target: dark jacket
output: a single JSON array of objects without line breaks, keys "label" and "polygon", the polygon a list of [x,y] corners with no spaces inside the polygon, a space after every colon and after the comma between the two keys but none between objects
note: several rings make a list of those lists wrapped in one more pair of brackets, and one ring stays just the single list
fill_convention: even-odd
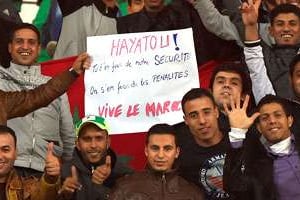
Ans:
[{"label": "dark jacket", "polygon": [[291,99],[295,98],[294,97],[291,85],[290,87],[289,76],[289,66],[292,60],[297,53],[300,46],[300,43],[299,45],[289,46],[277,46],[277,45],[270,47],[264,43],[262,43],[264,59],[267,70],[268,75],[273,85],[275,91],[277,95],[286,98]]},{"label": "dark jacket", "polygon": [[[232,200],[276,200],[276,191],[273,179],[273,158],[269,156],[267,151],[260,141],[260,133],[252,126],[248,131],[242,147],[235,149],[231,148],[228,152],[225,160],[224,173],[224,183],[225,189],[230,195]],[[292,114],[294,118],[294,122],[291,129],[294,134],[296,145],[296,150],[300,153],[300,136],[299,132],[300,128],[300,105],[295,102],[287,100],[288,104],[292,110]]]},{"label": "dark jacket", "polygon": [[114,18],[117,16],[118,10],[119,10],[117,6],[113,8],[106,7],[102,0],[58,0],[59,6],[61,10],[63,17],[64,17],[71,14],[75,12],[84,6],[89,6],[93,4],[95,4],[95,5],[99,11],[100,12],[104,15],[110,17]]},{"label": "dark jacket", "polygon": [[227,47],[231,47],[229,52],[238,52],[240,49],[233,43],[226,41],[220,39],[213,34],[206,30],[197,12],[191,4],[184,0],[174,0],[168,5],[163,8],[160,12],[156,13],[151,13],[147,12],[145,8],[140,12],[129,15],[123,17],[117,18],[117,29],[118,33],[133,33],[140,32],[161,31],[174,30],[188,28],[192,27],[193,31],[193,36],[196,55],[198,66],[208,61],[217,57],[221,56],[220,52],[222,52],[222,57],[225,53],[229,58],[228,51],[222,51],[223,47],[226,43]]},{"label": "dark jacket", "polygon": [[[82,157],[76,147],[73,153],[73,159],[69,162],[64,163],[62,167],[62,183],[67,177],[71,176],[71,167],[72,165],[76,167],[79,180],[82,186],[81,190],[77,190],[73,195],[72,200],[104,200],[109,198],[109,193],[110,189],[115,183],[116,178],[120,176],[116,171],[116,159],[117,161],[116,155],[110,148],[106,154],[111,156],[111,168],[112,168],[110,176],[105,180],[103,184],[99,185],[92,182],[92,169],[105,163],[105,156],[96,164],[92,166],[87,164],[83,162]],[[65,199],[62,195],[59,199]]]},{"label": "dark jacket", "polygon": [[0,89],[0,124],[6,124],[8,119],[24,116],[29,113],[39,108],[47,105],[66,91],[71,83],[75,80],[75,76],[69,71],[65,71],[59,75],[54,77],[45,84],[43,84],[33,90],[22,91],[12,92],[5,92]]},{"label": "dark jacket", "polygon": [[134,199],[149,200],[151,199],[156,200],[200,200],[204,199],[203,194],[196,186],[188,182],[184,179],[177,175],[176,171],[169,172],[167,173],[155,172],[149,169],[142,172],[138,172],[132,175],[124,177],[118,181],[116,186],[113,190],[110,196],[110,200],[136,200]]},{"label": "dark jacket", "polygon": [[197,144],[193,136],[188,127],[184,122],[174,125],[174,126],[181,151],[178,159],[179,169],[179,175],[183,177],[188,181],[192,182],[200,188],[203,188],[205,191],[207,200],[212,200],[229,199],[228,194],[224,190],[222,186],[223,167],[225,159],[226,153],[230,145],[228,135],[229,129],[229,125],[228,118],[224,114],[220,113],[220,116],[218,120],[220,129],[224,135],[223,139],[217,144],[209,147],[203,147]]},{"label": "dark jacket", "polygon": [[9,52],[8,51],[8,46],[10,33],[18,24],[22,23],[22,20],[17,10],[13,4],[11,0],[1,0],[0,3],[0,54],[0,65],[1,65],[6,68],[9,67],[10,62],[11,60],[11,56]]},{"label": "dark jacket", "polygon": [[259,136],[252,133],[248,131],[247,139],[245,140],[242,148],[229,150],[229,151],[225,160],[224,173],[224,177],[223,177],[225,189],[230,195],[232,200],[275,200],[275,187],[273,181],[273,175],[272,171],[273,161],[267,154],[266,150],[259,140]]}]

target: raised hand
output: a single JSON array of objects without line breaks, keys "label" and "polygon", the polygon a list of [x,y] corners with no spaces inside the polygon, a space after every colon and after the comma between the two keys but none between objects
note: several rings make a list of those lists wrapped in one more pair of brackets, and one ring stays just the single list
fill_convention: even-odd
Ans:
[{"label": "raised hand", "polygon": [[61,167],[60,163],[59,158],[54,155],[53,152],[54,146],[53,142],[49,142],[51,143],[48,143],[48,148],[46,156],[45,167],[45,172],[47,176],[58,177],[60,174]]},{"label": "raised hand", "polygon": [[74,62],[72,66],[72,67],[76,72],[76,73],[80,74],[84,72],[85,69],[89,69],[91,65],[91,58],[87,53],[83,53],[79,55],[78,56]]},{"label": "raised hand", "polygon": [[110,175],[111,171],[111,158],[110,156],[106,156],[106,159],[105,164],[102,165],[97,167],[93,172],[92,178],[92,182],[94,182],[96,184],[102,184],[107,178]]},{"label": "raised hand", "polygon": [[257,24],[258,16],[258,12],[261,2],[261,0],[248,0],[248,2],[243,2],[240,8],[243,21],[243,22],[245,26],[250,25],[255,25]]},{"label": "raised hand", "polygon": [[241,104],[240,97],[240,96],[237,97],[235,102],[232,97],[231,95],[230,102],[231,109],[229,109],[227,104],[223,103],[224,109],[229,119],[230,127],[235,128],[247,129],[252,125],[254,121],[259,115],[259,113],[258,112],[254,113],[251,117],[248,117],[246,111],[248,106],[249,100],[250,99],[249,95],[246,95],[245,99],[241,108],[240,102]]},{"label": "raised hand", "polygon": [[63,183],[62,187],[59,191],[59,194],[62,193],[65,195],[69,195],[73,194],[76,190],[80,190],[82,186],[79,181],[77,171],[75,166],[71,166],[71,176],[66,178],[64,182]]}]

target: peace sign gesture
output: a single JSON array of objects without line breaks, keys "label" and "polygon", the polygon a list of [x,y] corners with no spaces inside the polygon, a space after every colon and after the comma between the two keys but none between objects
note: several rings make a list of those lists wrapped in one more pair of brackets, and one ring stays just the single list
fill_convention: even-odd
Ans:
[{"label": "peace sign gesture", "polygon": [[243,2],[240,8],[241,13],[244,25],[246,26],[249,25],[255,25],[257,24],[258,16],[258,12],[261,2],[261,0],[248,0],[248,2]]}]

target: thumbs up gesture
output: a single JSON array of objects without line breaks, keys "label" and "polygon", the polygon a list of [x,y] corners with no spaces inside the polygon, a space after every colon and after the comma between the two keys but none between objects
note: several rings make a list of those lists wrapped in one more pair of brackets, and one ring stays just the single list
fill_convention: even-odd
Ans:
[{"label": "thumbs up gesture", "polygon": [[52,142],[48,144],[48,148],[46,157],[45,166],[45,171],[48,176],[59,176],[60,174],[60,162],[58,157],[56,157],[53,153],[54,145]]},{"label": "thumbs up gesture", "polygon": [[70,195],[76,191],[76,190],[80,190],[82,186],[79,182],[78,177],[77,171],[75,166],[71,166],[71,176],[66,178],[64,182],[63,183],[62,187],[59,191],[59,193],[63,193],[65,195]]},{"label": "thumbs up gesture", "polygon": [[94,171],[92,177],[92,182],[94,182],[96,184],[102,184],[107,178],[110,175],[111,171],[111,158],[110,156],[106,156],[106,160],[104,164],[100,166],[97,167]]}]

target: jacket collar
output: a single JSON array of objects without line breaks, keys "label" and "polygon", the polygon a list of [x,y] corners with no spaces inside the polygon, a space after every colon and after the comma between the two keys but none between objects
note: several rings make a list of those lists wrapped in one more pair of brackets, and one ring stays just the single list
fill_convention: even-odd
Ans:
[{"label": "jacket collar", "polygon": [[158,178],[162,178],[163,177],[167,179],[169,179],[177,175],[177,166],[172,166],[174,167],[170,170],[166,172],[161,171],[157,171],[152,168],[148,163],[146,166],[146,171],[151,174]]},{"label": "jacket collar", "polygon": [[40,65],[35,65],[27,66],[16,64],[12,62],[11,61],[9,69],[7,70],[9,71],[13,74],[18,75],[22,75],[22,76],[26,75],[31,76],[37,76],[41,74],[41,70]]},{"label": "jacket collar", "polygon": [[[106,156],[105,158],[105,156],[97,163],[93,164],[89,164],[84,162],[82,157],[78,149],[75,146],[73,153],[73,162],[76,167],[83,173],[92,174],[92,170],[101,165],[105,163]],[[116,162],[116,155],[113,150],[109,148],[106,154],[111,156],[111,165],[112,171],[114,167]]]},{"label": "jacket collar", "polygon": [[103,1],[95,0],[97,1],[93,1],[94,5],[96,6],[99,11],[99,12],[108,17],[112,18],[116,18],[119,11],[118,7],[116,6],[113,8],[107,7],[104,3]]},{"label": "jacket collar", "polygon": [[30,89],[35,87],[46,82],[51,78],[47,76],[41,75],[41,69],[40,65],[33,65],[29,66],[19,65],[11,62],[11,66],[10,67],[6,69],[4,68],[0,68],[1,78],[15,82],[23,87],[27,89]]},{"label": "jacket collar", "polygon": [[161,183],[166,185],[168,191],[172,193],[176,193],[178,192],[180,187],[179,182],[179,177],[177,172],[177,168],[174,168],[167,172],[161,172],[154,170],[148,166],[147,165],[146,173],[150,174],[149,178],[150,177],[153,181],[154,179],[154,183]]},{"label": "jacket collar", "polygon": [[300,47],[300,43],[299,43],[295,45],[278,45],[276,44],[272,45],[273,49],[293,49],[298,50]]},{"label": "jacket collar", "polygon": [[294,149],[295,140],[293,135],[275,144],[273,144],[267,141],[267,139],[262,135],[260,138],[260,140],[261,142],[268,152],[269,153],[275,155],[282,156],[291,154],[291,153]]},{"label": "jacket collar", "polygon": [[15,170],[13,169],[10,173],[6,183],[6,190],[7,188],[14,189],[21,189],[23,188],[21,179],[17,174]]},{"label": "jacket collar", "polygon": [[91,174],[92,174],[92,170],[90,166],[84,162],[82,157],[78,149],[75,146],[73,153],[73,162],[78,170],[82,173]]}]

